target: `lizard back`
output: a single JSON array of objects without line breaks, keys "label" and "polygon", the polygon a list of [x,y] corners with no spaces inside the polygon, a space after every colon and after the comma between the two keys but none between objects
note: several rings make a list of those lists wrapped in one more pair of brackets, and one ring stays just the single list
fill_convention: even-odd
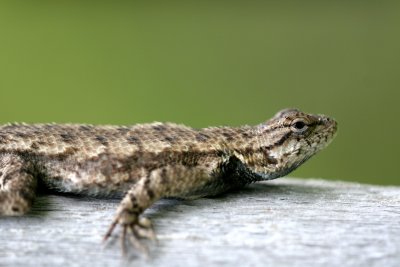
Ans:
[{"label": "lizard back", "polygon": [[34,162],[35,171],[44,183],[50,188],[65,192],[86,193],[93,195],[107,196],[120,195],[141,178],[148,175],[152,170],[166,166],[172,168],[177,164],[192,168],[199,166],[207,168],[211,171],[217,167],[217,162],[221,157],[221,152],[230,147],[240,148],[239,146],[249,144],[248,139],[253,138],[252,128],[247,126],[238,128],[224,127],[214,127],[202,129],[194,129],[183,125],[156,122],[147,124],[139,124],[131,126],[124,126],[102,125],[98,126],[82,124],[9,124],[0,127],[0,153],[11,153],[19,155],[28,161]]}]

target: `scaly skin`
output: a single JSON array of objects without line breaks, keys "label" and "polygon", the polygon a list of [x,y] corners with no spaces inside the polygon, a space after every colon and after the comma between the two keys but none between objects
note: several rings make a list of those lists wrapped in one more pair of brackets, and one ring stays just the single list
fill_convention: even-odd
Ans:
[{"label": "scaly skin", "polygon": [[126,237],[136,248],[144,250],[137,238],[154,238],[149,221],[140,217],[141,213],[161,197],[171,197],[192,198],[219,194],[234,188],[241,187],[256,181],[273,179],[286,175],[328,144],[333,138],[337,129],[337,123],[326,116],[307,114],[295,109],[288,109],[280,112],[267,122],[254,126],[230,127],[216,127],[197,129],[170,123],[156,123],[127,126],[99,126],[72,124],[12,124],[0,126],[0,215],[7,216],[25,214],[30,208],[34,200],[38,184],[55,191],[103,197],[116,196],[124,196],[117,210],[116,216],[105,238],[109,237],[117,224],[122,225],[122,241],[124,249]]}]

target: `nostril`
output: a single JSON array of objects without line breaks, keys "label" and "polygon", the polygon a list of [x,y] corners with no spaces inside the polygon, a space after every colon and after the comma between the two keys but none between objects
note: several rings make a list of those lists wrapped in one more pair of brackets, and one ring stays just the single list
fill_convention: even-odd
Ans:
[{"label": "nostril", "polygon": [[329,122],[327,123],[331,122],[331,119],[329,117],[325,117],[324,115],[323,120],[325,122]]},{"label": "nostril", "polygon": [[318,121],[321,123],[330,122],[330,119],[327,117],[319,117]]}]

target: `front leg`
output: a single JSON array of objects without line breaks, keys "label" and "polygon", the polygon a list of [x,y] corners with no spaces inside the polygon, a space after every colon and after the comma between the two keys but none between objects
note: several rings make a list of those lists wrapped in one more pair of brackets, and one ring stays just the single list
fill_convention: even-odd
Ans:
[{"label": "front leg", "polygon": [[0,154],[0,216],[13,216],[22,215],[26,213],[30,210],[36,194],[37,180],[33,173],[33,169],[30,163],[23,160],[20,156],[12,154]]},{"label": "front leg", "polygon": [[105,236],[104,239],[107,240],[118,223],[122,228],[121,240],[123,253],[125,253],[126,239],[137,249],[145,253],[146,249],[139,241],[139,238],[144,238],[155,239],[155,235],[153,231],[149,220],[140,217],[144,210],[151,206],[154,202],[163,197],[180,196],[186,195],[203,187],[213,179],[212,173],[206,169],[196,168],[188,168],[181,165],[171,167],[165,167],[153,170],[147,176],[140,179],[127,193],[121,202],[117,210],[116,216]]}]

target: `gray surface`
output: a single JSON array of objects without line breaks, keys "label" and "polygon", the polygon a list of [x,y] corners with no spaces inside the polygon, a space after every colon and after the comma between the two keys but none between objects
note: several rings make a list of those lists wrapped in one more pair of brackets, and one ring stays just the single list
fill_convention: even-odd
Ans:
[{"label": "gray surface", "polygon": [[400,187],[384,187],[317,180],[283,179],[253,185],[248,188],[216,198],[209,198],[190,201],[162,200],[146,213],[153,220],[159,239],[159,244],[150,245],[151,250],[150,259],[132,257],[128,260],[121,258],[119,242],[104,247],[100,242],[113,216],[118,200],[85,199],[67,196],[43,196],[38,199],[32,213],[23,218],[0,218],[0,266],[7,266],[400,266]]}]

